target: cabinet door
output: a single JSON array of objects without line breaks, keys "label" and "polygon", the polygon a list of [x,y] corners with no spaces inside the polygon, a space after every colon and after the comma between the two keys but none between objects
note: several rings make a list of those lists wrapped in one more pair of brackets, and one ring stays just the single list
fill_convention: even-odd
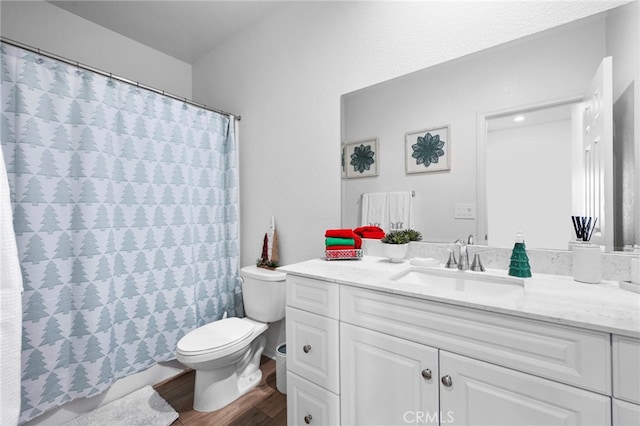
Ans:
[{"label": "cabinet door", "polygon": [[636,404],[640,404],[640,340],[616,335],[613,335],[613,396]]},{"label": "cabinet door", "polygon": [[611,399],[605,396],[512,370],[440,350],[440,400],[444,418],[450,419],[450,424],[461,425],[515,426],[588,425],[611,425]]},{"label": "cabinet door", "polygon": [[436,416],[434,424],[438,424],[438,358],[436,349],[412,342],[369,330],[341,323],[340,327],[341,361],[341,422],[346,425],[397,425],[413,423],[428,416]]},{"label": "cabinet door", "polygon": [[640,425],[640,405],[632,404],[625,401],[618,400],[614,398],[612,403],[613,409],[613,426],[635,426]]},{"label": "cabinet door", "polygon": [[293,308],[287,306],[286,311],[287,357],[287,369],[335,393],[339,393],[339,349],[338,322],[339,321]]}]

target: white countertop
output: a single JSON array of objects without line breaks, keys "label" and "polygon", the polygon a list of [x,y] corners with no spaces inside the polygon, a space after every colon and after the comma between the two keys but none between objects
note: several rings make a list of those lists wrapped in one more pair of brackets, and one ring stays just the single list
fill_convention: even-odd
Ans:
[{"label": "white countertop", "polygon": [[[544,321],[633,337],[640,338],[640,294],[621,289],[616,281],[603,281],[599,284],[586,284],[575,282],[572,277],[546,274],[535,274],[530,278],[524,278],[524,288],[520,290],[498,295],[471,294],[466,292],[436,288],[432,286],[405,283],[389,280],[390,277],[412,266],[407,260],[401,263],[391,263],[386,258],[366,256],[361,260],[338,260],[328,261],[323,258],[319,258],[278,268],[278,270],[289,273],[336,283],[412,297]],[[491,275],[507,277],[507,270],[488,270],[484,273],[467,271],[460,273]]]}]

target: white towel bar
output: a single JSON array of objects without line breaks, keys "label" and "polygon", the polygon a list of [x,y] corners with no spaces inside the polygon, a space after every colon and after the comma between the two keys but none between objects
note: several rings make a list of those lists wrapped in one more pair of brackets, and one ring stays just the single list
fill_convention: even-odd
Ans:
[{"label": "white towel bar", "polygon": [[[412,197],[415,197],[416,193],[415,195],[415,190],[412,190],[411,193]],[[364,193],[361,193],[360,195],[361,197],[364,196]]]}]

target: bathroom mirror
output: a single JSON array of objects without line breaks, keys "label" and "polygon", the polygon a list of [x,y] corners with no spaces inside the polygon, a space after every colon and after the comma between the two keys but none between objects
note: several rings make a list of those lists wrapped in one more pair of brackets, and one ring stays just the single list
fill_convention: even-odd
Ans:
[{"label": "bathroom mirror", "polygon": [[[586,215],[585,170],[574,164],[584,162],[585,150],[574,148],[574,134],[582,133],[585,105],[589,105],[589,86],[604,57],[612,57],[612,106],[613,164],[608,189],[601,194],[610,210],[602,224],[612,235],[610,244],[596,240],[609,250],[626,250],[640,243],[640,177],[637,172],[640,154],[638,112],[638,0],[602,13],[343,95],[342,100],[342,146],[357,141],[377,140],[377,175],[353,179],[342,173],[342,226],[352,228],[361,225],[361,198],[364,193],[413,191],[414,228],[422,232],[425,241],[449,242],[475,234],[477,242],[500,247],[510,247],[517,231],[523,231],[529,248],[567,249],[569,241],[576,239],[570,215]],[[428,173],[406,173],[406,136],[423,130],[448,127],[449,168]],[[498,120],[513,122],[513,116],[534,112],[540,117],[529,116],[517,129],[500,124]],[[545,110],[562,110],[562,117]],[[501,219],[496,212],[505,213],[510,220]],[[499,133],[501,137],[494,145],[494,136]],[[502,187],[495,182],[511,184]]]}]

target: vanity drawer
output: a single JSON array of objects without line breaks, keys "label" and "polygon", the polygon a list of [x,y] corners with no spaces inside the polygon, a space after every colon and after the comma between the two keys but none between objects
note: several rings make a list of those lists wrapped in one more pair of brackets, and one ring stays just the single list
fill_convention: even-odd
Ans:
[{"label": "vanity drawer", "polygon": [[612,398],[613,424],[615,426],[635,426],[640,425],[640,405],[630,403]]},{"label": "vanity drawer", "polygon": [[302,376],[319,385],[335,393],[339,393],[339,324],[337,320],[321,316],[293,308],[287,306],[286,313],[287,355],[287,369]]},{"label": "vanity drawer", "polygon": [[340,425],[340,401],[338,396],[300,377],[293,373],[287,372],[287,424],[293,426],[310,424],[308,425],[335,426]]},{"label": "vanity drawer", "polygon": [[307,311],[332,318],[338,319],[339,309],[339,286],[334,283],[287,274],[286,285],[286,295],[287,305]]},{"label": "vanity drawer", "polygon": [[611,395],[611,359],[610,338],[607,333],[601,333],[495,313],[351,287],[343,286],[341,290],[341,321],[378,331],[536,375],[593,390],[607,395]]},{"label": "vanity drawer", "polygon": [[638,404],[640,404],[640,340],[621,336],[613,335],[612,343],[613,359],[613,393],[614,397]]}]

